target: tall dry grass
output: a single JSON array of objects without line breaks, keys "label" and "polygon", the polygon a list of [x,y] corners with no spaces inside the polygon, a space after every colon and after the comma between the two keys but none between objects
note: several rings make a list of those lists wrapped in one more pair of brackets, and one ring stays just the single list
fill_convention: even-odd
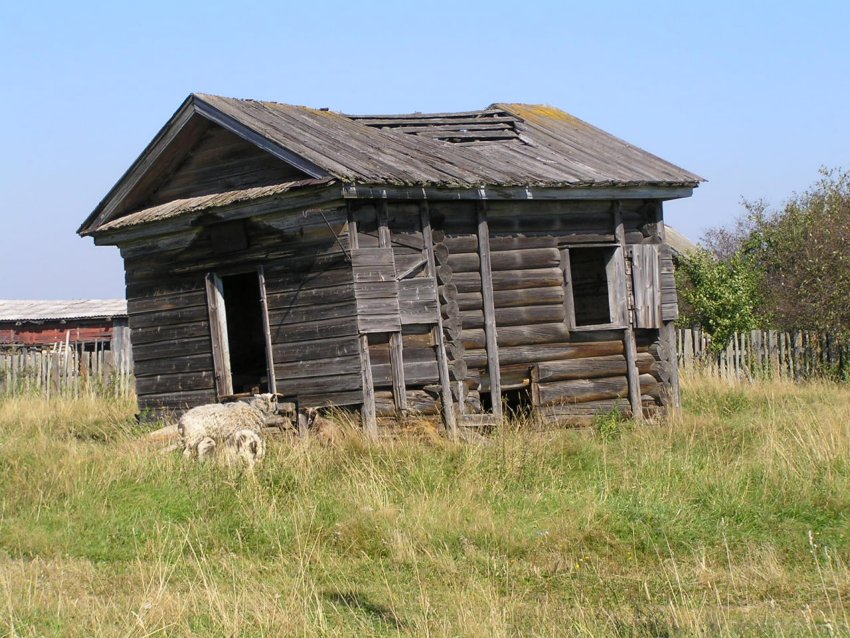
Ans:
[{"label": "tall dry grass", "polygon": [[841,385],[768,383],[731,386],[707,377],[685,378],[682,414],[643,426],[613,418],[600,419],[596,430],[531,432],[521,427],[504,427],[481,446],[406,436],[370,444],[355,436],[333,449],[286,440],[271,441],[266,459],[253,474],[220,465],[185,463],[178,453],[163,453],[142,435],[132,419],[133,405],[89,400],[52,404],[17,397],[0,403],[0,636],[109,636],[450,635],[483,636],[848,635],[850,495],[850,390]]}]

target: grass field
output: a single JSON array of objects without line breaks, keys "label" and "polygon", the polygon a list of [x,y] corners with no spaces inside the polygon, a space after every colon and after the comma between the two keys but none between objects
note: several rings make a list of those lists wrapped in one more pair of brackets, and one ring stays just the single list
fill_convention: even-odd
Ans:
[{"label": "grass field", "polygon": [[592,431],[521,432],[505,428],[486,445],[456,444],[418,436],[368,445],[354,436],[335,449],[282,441],[270,443],[268,456],[253,475],[220,465],[187,463],[176,453],[163,454],[134,427],[132,405],[82,400],[61,405],[13,399],[0,402],[0,636],[566,636],[850,635],[850,389],[840,385],[768,382],[736,387],[699,377],[685,381],[683,415],[664,422],[638,426],[606,418]]}]

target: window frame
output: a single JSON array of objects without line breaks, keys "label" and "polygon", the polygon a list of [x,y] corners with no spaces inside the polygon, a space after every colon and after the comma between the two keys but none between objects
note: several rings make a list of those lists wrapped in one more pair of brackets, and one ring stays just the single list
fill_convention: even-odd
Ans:
[{"label": "window frame", "polygon": [[[564,245],[560,247],[560,264],[562,272],[565,297],[565,321],[570,331],[585,332],[626,328],[628,324],[628,314],[625,255],[623,248],[619,243],[607,243],[585,243]],[[570,260],[570,249],[602,249],[611,251],[610,256],[607,260],[605,268],[608,291],[609,312],[610,322],[588,325],[577,325],[575,315],[575,301]]]}]

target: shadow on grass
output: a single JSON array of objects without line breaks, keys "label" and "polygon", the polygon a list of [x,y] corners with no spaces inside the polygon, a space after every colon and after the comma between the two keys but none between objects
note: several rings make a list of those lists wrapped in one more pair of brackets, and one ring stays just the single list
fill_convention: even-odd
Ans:
[{"label": "shadow on grass", "polygon": [[405,628],[405,622],[399,618],[390,608],[369,601],[364,595],[354,592],[329,592],[327,591],[322,594],[325,599],[334,604],[344,606],[364,613],[373,619],[385,624],[391,625],[398,629]]}]

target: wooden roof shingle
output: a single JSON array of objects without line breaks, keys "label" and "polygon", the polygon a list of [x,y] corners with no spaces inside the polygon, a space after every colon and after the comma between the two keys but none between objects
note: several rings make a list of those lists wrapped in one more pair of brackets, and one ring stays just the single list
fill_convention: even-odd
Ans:
[{"label": "wooden roof shingle", "polygon": [[[696,187],[701,177],[628,143],[552,106],[498,103],[477,111],[450,113],[362,116],[271,102],[192,94],[78,230],[83,236],[114,228],[116,218],[140,212],[122,203],[174,141],[182,128],[198,117],[214,122],[302,171],[306,177],[335,180],[345,185],[451,188],[512,187],[552,188],[599,187]],[[136,223],[144,223],[144,216],[135,216]]]}]

